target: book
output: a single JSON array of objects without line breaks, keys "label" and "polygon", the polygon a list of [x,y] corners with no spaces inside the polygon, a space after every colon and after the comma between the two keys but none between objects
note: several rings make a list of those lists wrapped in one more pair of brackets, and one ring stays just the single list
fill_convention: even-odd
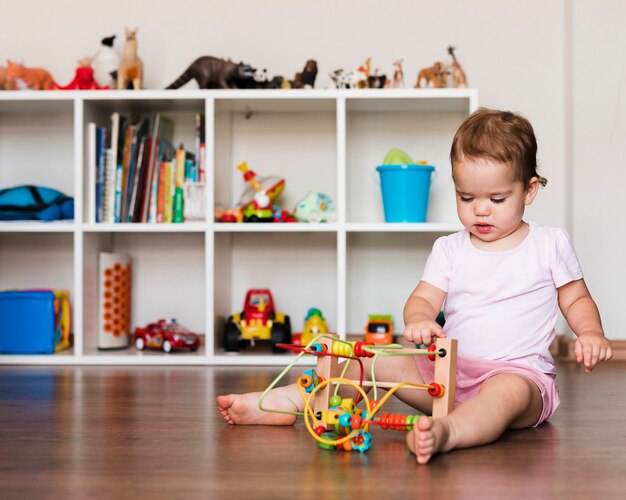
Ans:
[{"label": "book", "polygon": [[205,168],[205,145],[206,141],[205,136],[205,129],[206,125],[205,116],[203,113],[196,113],[195,126],[195,164],[198,172],[197,182],[204,182]]},{"label": "book", "polygon": [[175,187],[175,183],[173,178],[174,166],[172,161],[165,162],[163,198],[163,223],[172,223],[173,196],[173,191]]},{"label": "book", "polygon": [[88,183],[88,223],[95,223],[96,219],[96,168],[96,125],[93,121],[87,124],[87,161]]},{"label": "book", "polygon": [[126,204],[129,170],[129,166],[131,161],[132,145],[132,141],[134,125],[128,123],[125,128],[124,133],[124,139],[122,149],[122,156],[121,160],[122,164],[121,189],[120,211],[119,218],[120,222],[124,222],[126,215]]},{"label": "book", "polygon": [[132,170],[132,180],[129,186],[130,191],[128,209],[126,217],[126,222],[137,222],[136,215],[137,200],[140,195],[139,193],[142,175],[142,171],[146,162],[146,156],[148,137],[144,136],[138,139],[139,143],[137,155],[134,163],[134,167]]},{"label": "book", "polygon": [[101,223],[103,220],[103,194],[105,179],[105,159],[106,137],[106,129],[103,127],[97,127],[96,130],[96,219],[96,223]]},{"label": "book", "polygon": [[164,223],[164,213],[165,191],[166,165],[167,162],[161,161],[159,167],[157,194],[156,223]]},{"label": "book", "polygon": [[172,222],[179,223],[183,222],[183,189],[185,174],[186,152],[181,146],[176,152],[175,164],[174,183],[173,201]]},{"label": "book", "polygon": [[140,158],[139,153],[142,138],[146,135],[148,122],[146,118],[140,118],[133,127],[131,139],[130,153],[129,158],[128,171],[125,188],[126,192],[125,203],[123,206],[124,215],[122,220],[125,222],[132,222],[132,214],[130,211],[131,207],[130,207],[133,191],[135,187],[135,179],[137,172],[137,165]]},{"label": "book", "polygon": [[114,161],[114,156],[113,149],[109,147],[105,150],[104,167],[104,178],[102,196],[102,222],[107,223],[113,223],[114,221],[115,188],[116,168]]},{"label": "book", "polygon": [[114,213],[114,222],[118,224],[121,220],[122,186],[122,164],[118,164],[116,169],[115,184],[115,190]]}]

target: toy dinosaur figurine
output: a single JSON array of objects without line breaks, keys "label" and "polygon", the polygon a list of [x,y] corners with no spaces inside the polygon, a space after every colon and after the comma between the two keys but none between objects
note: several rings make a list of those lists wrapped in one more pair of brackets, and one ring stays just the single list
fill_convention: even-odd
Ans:
[{"label": "toy dinosaur figurine", "polygon": [[55,89],[64,90],[93,90],[108,89],[110,86],[101,86],[94,80],[94,69],[90,66],[91,58],[87,57],[79,61],[79,65],[76,69],[74,78],[68,85],[62,86],[55,83]]},{"label": "toy dinosaur figurine", "polygon": [[143,64],[137,53],[137,43],[136,34],[138,30],[130,30],[126,27],[126,39],[120,64],[118,69],[117,80],[117,90],[126,89],[129,82],[131,82],[135,90],[142,88],[143,68]]},{"label": "toy dinosaur figurine", "polygon": [[8,60],[5,77],[8,88],[13,89],[48,90],[53,89],[55,84],[51,75],[47,70],[40,68],[36,68],[26,67],[12,61]]},{"label": "toy dinosaur figurine", "polygon": [[210,56],[204,56],[197,59],[184,71],[182,75],[167,87],[167,89],[176,89],[181,87],[194,78],[197,82],[200,89],[210,89],[219,88],[224,89],[231,88],[238,88],[241,86],[248,86],[254,78],[256,70],[250,66]]}]

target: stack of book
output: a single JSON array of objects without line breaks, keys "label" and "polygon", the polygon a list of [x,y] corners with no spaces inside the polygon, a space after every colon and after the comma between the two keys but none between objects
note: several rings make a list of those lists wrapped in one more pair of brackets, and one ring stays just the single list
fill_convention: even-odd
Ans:
[{"label": "stack of book", "polygon": [[[202,220],[205,216],[203,207],[205,167],[204,116],[196,113],[196,135],[193,153],[186,151],[183,144],[176,148],[172,145],[173,123],[159,113],[154,113],[151,117],[127,118],[116,112],[111,115],[111,127],[100,127],[93,123],[88,123],[89,187],[91,195],[89,221],[99,223],[179,223],[185,220]],[[185,209],[185,192],[194,197],[189,202],[190,207]],[[199,195],[201,199],[202,212],[198,211]]]}]

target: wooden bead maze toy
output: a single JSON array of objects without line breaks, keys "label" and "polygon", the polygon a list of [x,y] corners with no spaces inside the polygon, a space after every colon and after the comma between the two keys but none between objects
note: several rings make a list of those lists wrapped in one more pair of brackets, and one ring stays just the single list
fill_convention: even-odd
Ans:
[{"label": "wooden bead maze toy", "polygon": [[[303,416],[307,430],[322,448],[365,451],[371,446],[370,425],[376,425],[385,430],[410,431],[420,415],[389,414],[380,412],[386,401],[400,388],[426,390],[433,399],[432,419],[448,415],[454,408],[456,378],[457,340],[441,338],[426,348],[408,349],[398,344],[376,345],[372,343],[343,341],[331,334],[324,334],[316,337],[305,347],[281,344],[281,347],[298,352],[297,356],[270,385],[259,399],[259,408],[263,411]],[[431,384],[377,381],[375,377],[375,364],[380,356],[411,356],[425,355],[435,363],[434,380]],[[288,412],[263,407],[263,401],[268,392],[273,389],[289,370],[305,355],[317,356],[316,368],[305,371],[298,379],[297,384],[304,401],[304,412]],[[344,379],[349,362],[358,361],[360,368],[360,380]],[[341,397],[338,393],[341,385],[348,385],[356,390],[356,398]],[[364,381],[364,367],[360,358],[371,358],[371,381]],[[386,394],[378,401],[378,388],[387,390]],[[366,392],[367,387],[373,390],[373,399],[369,399]],[[339,366],[339,358],[347,360]],[[357,407],[361,401],[366,408]],[[332,375],[341,372],[337,378]]]}]

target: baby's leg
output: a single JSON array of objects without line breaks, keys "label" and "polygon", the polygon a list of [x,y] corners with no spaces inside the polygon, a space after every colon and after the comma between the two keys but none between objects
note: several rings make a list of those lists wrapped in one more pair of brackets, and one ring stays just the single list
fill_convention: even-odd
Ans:
[{"label": "baby's leg", "polygon": [[542,399],[539,389],[534,382],[520,374],[497,374],[485,382],[476,396],[467,400],[447,416],[432,421],[426,417],[420,417],[416,428],[407,435],[407,445],[416,454],[418,463],[427,463],[434,453],[481,445],[496,441],[507,428],[526,428],[536,423],[542,411]]},{"label": "baby's leg", "polygon": [[[296,419],[296,415],[269,412],[259,409],[258,404],[262,392],[252,392],[254,393],[221,395],[216,398],[218,409],[225,420],[230,424],[253,424],[276,425],[292,425]],[[304,404],[297,385],[293,384],[287,386],[279,387],[272,389],[263,400],[263,408],[294,412],[303,412]]]}]

